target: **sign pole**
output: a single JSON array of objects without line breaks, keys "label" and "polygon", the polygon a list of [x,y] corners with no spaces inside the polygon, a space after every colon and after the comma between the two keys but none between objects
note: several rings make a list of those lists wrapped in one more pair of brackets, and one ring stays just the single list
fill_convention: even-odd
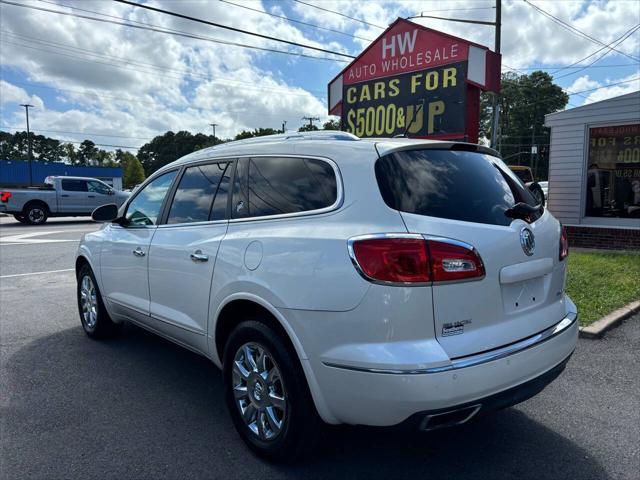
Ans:
[{"label": "sign pole", "polygon": [[[493,93],[492,98],[492,117],[491,140],[491,147],[496,149],[498,144],[498,135],[500,111],[499,98],[499,93]],[[496,0],[495,38],[495,53],[500,55],[501,39],[501,0]]]}]

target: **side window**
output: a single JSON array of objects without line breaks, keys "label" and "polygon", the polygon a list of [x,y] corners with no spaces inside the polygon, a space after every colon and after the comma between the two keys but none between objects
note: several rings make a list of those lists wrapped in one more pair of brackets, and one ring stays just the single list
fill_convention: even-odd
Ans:
[{"label": "side window", "polygon": [[100,182],[94,181],[88,181],[87,184],[88,191],[91,192],[107,195],[110,193],[110,188],[106,185]]},{"label": "side window", "polygon": [[87,180],[67,179],[65,180],[61,180],[61,185],[62,189],[66,191],[81,192],[88,192],[87,184]]},{"label": "side window", "polygon": [[249,216],[254,217],[310,211],[328,207],[335,203],[337,196],[337,182],[335,172],[328,162],[316,159],[265,157],[250,159],[248,167],[248,184]]},{"label": "side window", "polygon": [[229,163],[225,169],[218,187],[218,190],[215,196],[209,219],[212,220],[221,220],[226,218],[227,205],[230,188],[230,178],[233,164]]},{"label": "side window", "polygon": [[[220,185],[229,164],[225,163],[215,163],[204,165],[200,165],[187,168],[180,181],[173,200],[167,221],[168,224],[200,222],[209,220],[214,201],[220,194]],[[221,217],[211,219],[224,219],[224,210]],[[221,194],[226,198],[226,194]]]},{"label": "side window", "polygon": [[156,225],[159,217],[164,199],[176,175],[177,171],[172,171],[160,176],[148,184],[141,190],[137,194],[128,206],[125,217],[131,225]]}]

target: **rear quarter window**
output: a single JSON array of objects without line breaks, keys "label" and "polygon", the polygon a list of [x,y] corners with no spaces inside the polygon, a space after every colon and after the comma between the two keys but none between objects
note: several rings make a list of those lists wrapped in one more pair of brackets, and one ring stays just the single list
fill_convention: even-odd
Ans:
[{"label": "rear quarter window", "polygon": [[258,217],[297,213],[322,209],[333,205],[337,199],[337,180],[335,171],[327,161],[307,158],[275,157],[258,157],[239,160],[235,180],[232,211],[234,218]]},{"label": "rear quarter window", "polygon": [[379,189],[386,204],[393,209],[414,214],[457,220],[498,225],[509,225],[513,220],[505,215],[505,211],[520,201],[535,206],[535,201],[524,185],[498,158],[478,152],[427,149],[396,152],[383,157],[376,162],[375,171]]}]

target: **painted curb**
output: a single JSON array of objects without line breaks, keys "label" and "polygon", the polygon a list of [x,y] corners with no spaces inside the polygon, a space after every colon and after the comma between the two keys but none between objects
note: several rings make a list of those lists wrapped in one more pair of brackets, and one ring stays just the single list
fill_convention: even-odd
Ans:
[{"label": "painted curb", "polygon": [[599,320],[588,326],[579,328],[579,334],[580,338],[598,339],[603,336],[605,332],[619,325],[627,318],[640,311],[640,301],[635,301],[605,316]]}]

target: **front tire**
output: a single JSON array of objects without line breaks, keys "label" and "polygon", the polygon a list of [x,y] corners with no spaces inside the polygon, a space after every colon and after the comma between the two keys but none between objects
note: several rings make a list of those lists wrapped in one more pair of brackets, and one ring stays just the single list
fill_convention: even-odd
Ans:
[{"label": "front tire", "polygon": [[108,314],[105,307],[94,275],[89,265],[85,263],[80,270],[77,279],[77,299],[80,318],[83,329],[88,336],[95,339],[109,338],[119,333],[121,329],[121,324],[114,323]]},{"label": "front tire", "polygon": [[39,203],[33,203],[26,206],[24,212],[24,216],[27,223],[31,225],[39,225],[43,224],[47,221],[48,215],[48,211],[47,207]]},{"label": "front tire", "polygon": [[249,448],[266,459],[276,461],[291,461],[310,450],[322,425],[295,352],[280,337],[276,332],[258,319],[251,319],[238,325],[228,339],[224,353],[223,370],[225,399],[236,430]]}]

